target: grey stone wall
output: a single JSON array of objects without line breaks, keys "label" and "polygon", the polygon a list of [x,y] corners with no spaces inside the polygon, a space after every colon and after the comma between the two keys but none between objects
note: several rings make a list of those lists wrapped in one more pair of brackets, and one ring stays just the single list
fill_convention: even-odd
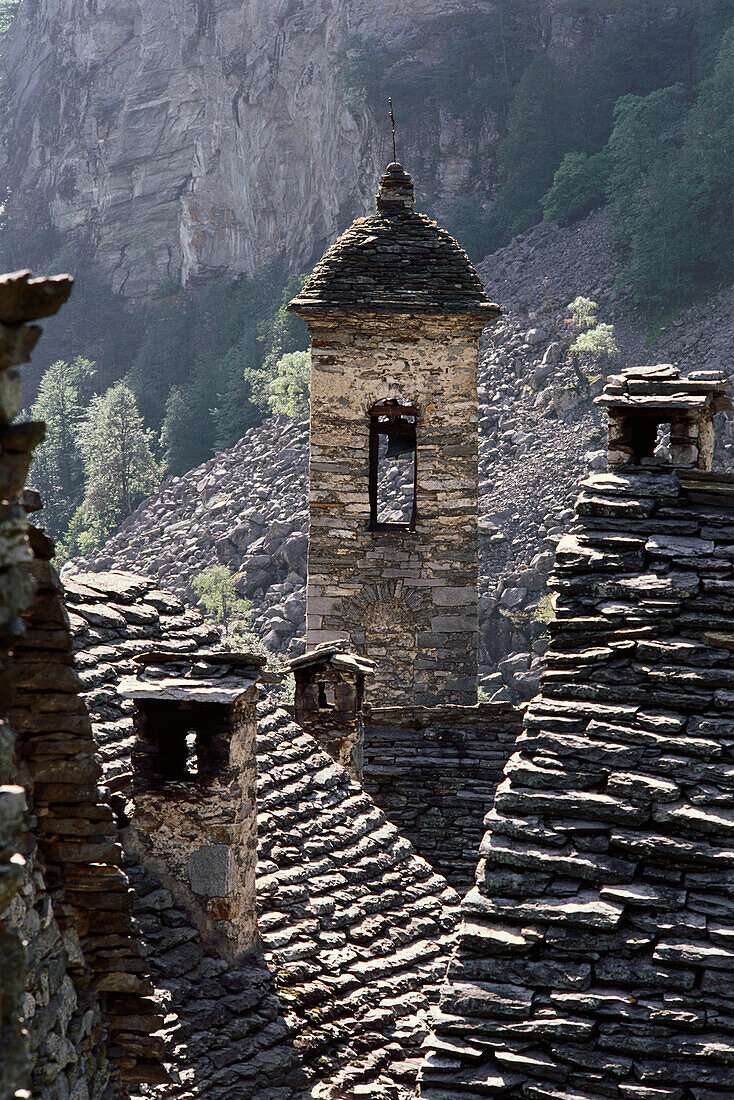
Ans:
[{"label": "grey stone wall", "polygon": [[418,707],[368,708],[365,715],[364,754],[364,786],[389,819],[427,861],[460,893],[473,884],[478,846],[484,831],[484,816],[491,807],[497,785],[522,724],[522,710],[509,704],[482,703],[475,707],[445,706],[432,708]]},{"label": "grey stone wall", "polygon": [[164,1022],[147,995],[143,961],[131,932],[129,883],[119,866],[123,858],[110,808],[102,802],[96,783],[102,772],[94,757],[96,745],[73,665],[68,617],[63,605],[60,582],[51,564],[53,544],[39,529],[27,527],[26,512],[40,509],[38,494],[23,490],[35,448],[44,437],[43,423],[13,423],[21,401],[21,378],[17,366],[27,361],[42,330],[34,322],[55,312],[70,294],[69,276],[35,280],[21,272],[0,279],[0,716],[0,1099],[69,1100],[114,1100],[127,1096],[125,1081],[166,1079],[160,1063],[161,1044],[151,1036]]},{"label": "grey stone wall", "polygon": [[[330,315],[309,320],[312,332],[311,429],[309,510],[310,516],[307,605],[307,645],[341,638],[378,665],[375,678],[367,687],[367,698],[375,703],[476,703],[477,641],[477,343],[481,322],[460,316]],[[393,399],[417,407],[417,519],[414,531],[369,531],[369,410],[376,402]]]},{"label": "grey stone wall", "polygon": [[[255,887],[257,840],[255,742],[257,727],[257,688],[252,686],[231,704],[189,704],[180,710],[177,704],[164,701],[138,702],[135,717],[136,740],[132,750],[134,847],[143,865],[164,873],[180,900],[190,908],[202,931],[216,941],[225,955],[236,955],[252,948],[256,940]],[[150,767],[152,740],[162,743],[189,727],[206,733],[212,754],[219,758],[211,773],[188,779],[161,779]]]},{"label": "grey stone wall", "polygon": [[734,781],[734,477],[695,470],[676,471],[635,467],[588,477],[577,500],[575,529],[559,543],[554,577],[557,616],[542,682],[499,786],[479,851],[476,887],[464,898],[459,950],[450,964],[437,1033],[428,1043],[421,1095],[428,1100],[475,1100],[503,1096],[718,1100],[734,1096],[734,1025],[732,848]]}]

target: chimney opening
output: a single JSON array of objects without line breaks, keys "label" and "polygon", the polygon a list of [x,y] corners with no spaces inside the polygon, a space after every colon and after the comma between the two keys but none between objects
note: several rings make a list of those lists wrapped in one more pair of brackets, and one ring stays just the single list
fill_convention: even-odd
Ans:
[{"label": "chimney opening", "polygon": [[335,684],[324,681],[318,682],[318,701],[319,709],[324,710],[330,710],[335,709],[336,705],[335,692]]}]

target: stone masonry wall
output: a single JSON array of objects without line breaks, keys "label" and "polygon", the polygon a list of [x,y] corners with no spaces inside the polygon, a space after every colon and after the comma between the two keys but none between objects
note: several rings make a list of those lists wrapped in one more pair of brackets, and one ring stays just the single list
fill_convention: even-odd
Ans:
[{"label": "stone masonry wall", "polygon": [[554,577],[557,615],[539,696],[532,702],[487,820],[474,889],[465,897],[459,949],[451,962],[436,1035],[429,1041],[421,1094],[428,1100],[475,1100],[507,1096],[633,1100],[721,1100],[734,1096],[734,885],[734,814],[734,477],[695,470],[676,470],[635,467],[588,477],[577,500],[575,528],[559,543]]},{"label": "stone masonry wall", "polygon": [[59,1100],[81,1087],[92,1100],[99,1100],[110,1085],[111,1072],[102,1042],[100,1009],[92,995],[74,987],[68,965],[83,962],[78,940],[63,928],[52,900],[53,878],[37,842],[38,820],[32,798],[33,780],[19,746],[15,722],[8,718],[23,671],[15,653],[27,638],[23,619],[37,589],[29,569],[33,557],[27,534],[26,510],[39,504],[23,489],[35,449],[44,436],[43,423],[14,423],[22,398],[22,378],[18,367],[27,361],[42,331],[35,321],[55,313],[68,297],[73,283],[67,276],[49,280],[30,280],[28,271],[0,277],[0,714],[0,996],[0,1099],[5,1100],[33,1096],[39,1100]]},{"label": "stone masonry wall", "polygon": [[161,1046],[150,1036],[163,1022],[145,999],[144,964],[131,934],[129,883],[119,867],[123,857],[109,807],[102,803],[95,783],[102,773],[94,758],[96,746],[72,660],[68,617],[63,606],[60,583],[50,563],[54,545],[41,531],[27,526],[26,513],[42,506],[37,494],[23,490],[35,447],[44,437],[43,423],[13,424],[22,398],[19,364],[26,362],[42,330],[33,322],[55,313],[70,295],[71,278],[31,279],[27,271],[0,277],[0,716],[0,1100],[83,1100],[120,1100],[128,1094],[122,1080],[162,1080]]},{"label": "stone masonry wall", "polygon": [[[476,703],[477,641],[477,322],[458,317],[422,318],[388,315],[332,315],[312,321],[310,513],[307,608],[307,645],[346,638],[357,652],[377,662],[376,678],[367,686],[367,698],[375,703]],[[392,399],[417,407],[417,521],[414,531],[369,531],[369,409],[375,402]]]},{"label": "stone masonry wall", "polygon": [[[256,938],[255,875],[257,844],[255,743],[257,726],[257,688],[253,686],[238,701],[228,705],[199,704],[199,714],[190,706],[182,711],[164,702],[139,704],[134,723],[138,738],[132,750],[135,843],[143,866],[163,873],[175,884],[178,898],[188,906],[206,934],[214,939],[226,955],[236,955],[252,948]],[[216,772],[203,778],[161,780],[144,767],[150,755],[150,726],[163,738],[194,713],[197,730],[205,728],[212,742],[216,741],[222,757]]]},{"label": "stone masonry wall", "polygon": [[484,817],[492,805],[497,785],[522,724],[522,711],[509,704],[482,703],[475,707],[444,706],[432,708],[414,707],[368,708],[365,717],[363,785],[403,836],[410,840],[417,852],[461,894],[474,882],[477,849],[484,830]]},{"label": "stone masonry wall", "polygon": [[[35,559],[28,567],[35,583],[35,598],[24,616],[26,635],[17,645],[15,656],[17,687],[10,716],[17,733],[17,752],[28,778],[27,791],[34,817],[33,836],[46,871],[47,896],[41,900],[53,914],[63,934],[64,947],[53,971],[76,999],[80,1028],[85,1013],[94,1014],[97,1029],[91,1029],[101,1065],[110,1062],[115,1080],[118,1069],[122,1083],[163,1081],[160,1063],[162,1044],[151,1035],[164,1021],[152,999],[146,964],[131,925],[132,897],[129,881],[122,869],[123,851],[110,806],[101,800],[97,787],[103,771],[96,757],[97,745],[71,653],[71,634],[60,580],[50,560],[54,545],[39,529],[30,528]],[[76,1051],[84,1054],[83,1032],[62,1044],[63,1056],[45,1049],[45,1028],[36,1016],[39,994],[37,990],[25,1003],[32,1049],[36,1049],[35,1075],[42,1081],[65,1068],[75,1070],[79,1081],[95,1080]],[[31,951],[37,952],[35,933],[30,937]]]}]

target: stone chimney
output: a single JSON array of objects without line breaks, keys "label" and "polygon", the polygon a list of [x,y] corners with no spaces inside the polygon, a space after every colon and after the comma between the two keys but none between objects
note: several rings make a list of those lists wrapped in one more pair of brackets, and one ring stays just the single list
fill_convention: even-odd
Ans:
[{"label": "stone chimney", "polygon": [[257,843],[255,741],[257,726],[256,708],[262,658],[250,654],[154,651],[137,657],[138,675],[121,680],[120,694],[135,701],[135,743],[132,751],[134,824],[140,843],[142,857],[162,864],[171,880],[210,930],[221,935],[226,953],[237,954],[250,950],[256,939],[255,890],[256,847]]},{"label": "stone chimney", "polygon": [[363,763],[363,703],[365,679],[374,675],[375,663],[350,653],[343,643],[326,643],[289,662],[295,679],[295,696],[294,715],[298,723],[317,740],[324,750],[361,782]]},{"label": "stone chimney", "polygon": [[711,470],[714,448],[714,413],[732,407],[724,374],[720,371],[696,371],[682,377],[679,369],[672,365],[662,365],[631,368],[609,378],[603,392],[594,402],[608,410],[608,465],[610,469],[628,466],[647,466],[661,463],[655,456],[659,427],[669,426],[669,464],[678,468],[696,468],[703,471]]}]

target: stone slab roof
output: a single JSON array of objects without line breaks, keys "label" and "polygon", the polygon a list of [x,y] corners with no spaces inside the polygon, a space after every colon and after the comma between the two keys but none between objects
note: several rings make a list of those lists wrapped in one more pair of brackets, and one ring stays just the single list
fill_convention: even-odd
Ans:
[{"label": "stone slab roof", "polygon": [[155,650],[133,658],[138,670],[135,675],[122,677],[117,687],[121,697],[136,700],[179,701],[225,704],[233,704],[260,680],[260,669],[265,662],[265,658],[239,654],[212,653],[198,650],[186,655],[171,651]]},{"label": "stone slab roof", "polygon": [[464,923],[423,1074],[422,1096],[429,1100],[476,1100],[496,1097],[602,1100],[719,1100],[734,1096],[734,893],[731,882],[734,865],[734,495],[718,474],[661,472],[592,475],[584,482],[577,502],[575,528],[558,545],[554,578],[558,602],[540,695],[532,702],[486,823],[476,883],[462,905]]},{"label": "stone slab roof", "polygon": [[[288,309],[306,318],[326,312],[448,313],[473,315],[490,320],[500,314],[500,308],[491,303],[469,258],[453,237],[428,217],[412,210],[412,181],[399,165],[390,165],[382,179],[377,214],[357,219],[327,251],[296,298],[289,303]],[[410,201],[381,201],[392,169],[399,170],[402,184],[406,179]]]},{"label": "stone slab roof", "polygon": [[614,410],[625,411],[683,410],[702,411],[709,408],[714,412],[731,408],[731,402],[728,396],[728,382],[724,372],[715,370],[701,370],[682,375],[678,367],[668,364],[630,368],[608,378],[603,393],[594,399],[595,404]]},{"label": "stone slab roof", "polygon": [[[257,743],[259,853],[257,875],[258,914],[264,954],[236,965],[223,959],[202,938],[172,885],[142,866],[128,837],[128,873],[136,889],[135,910],[159,997],[169,1012],[167,1039],[175,1086],[146,1095],[269,1100],[309,1097],[342,1100],[365,1094],[401,1099],[413,1097],[422,1041],[430,1029],[429,1013],[447,964],[458,913],[458,897],[400,835],[370,798],[276,703],[262,703]],[[213,642],[214,629],[144,577],[116,574],[76,574],[69,582],[69,613],[76,634],[75,657],[100,743],[105,776],[121,807],[127,797],[133,703],[118,694],[119,678],[136,670],[135,657],[156,644],[186,654]]]},{"label": "stone slab roof", "polygon": [[318,645],[304,654],[292,659],[288,664],[291,671],[314,667],[322,667],[331,666],[335,668],[371,676],[374,672],[376,666],[374,661],[350,652],[344,642],[327,643]]}]

